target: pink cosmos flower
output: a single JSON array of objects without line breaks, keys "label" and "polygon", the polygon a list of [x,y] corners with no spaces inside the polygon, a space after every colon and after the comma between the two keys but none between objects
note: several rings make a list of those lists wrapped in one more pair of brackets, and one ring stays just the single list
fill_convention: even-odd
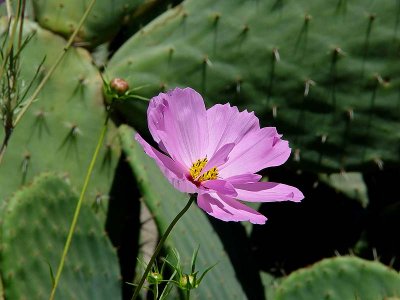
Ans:
[{"label": "pink cosmos flower", "polygon": [[163,173],[175,188],[182,192],[198,194],[197,202],[199,207],[213,217],[226,221],[249,221],[254,224],[264,224],[267,218],[255,210],[245,205],[240,201],[257,202],[271,202],[288,200],[298,202],[304,198],[303,194],[297,188],[283,184],[271,182],[259,182],[261,176],[255,173],[265,168],[278,166],[287,161],[291,151],[287,141],[283,140],[274,127],[260,128],[259,121],[253,112],[239,111],[237,107],[233,107],[229,104],[217,104],[207,110],[201,96],[191,88],[181,89],[177,88],[166,93],[162,93],[151,99],[147,113],[149,130],[153,138],[159,147],[161,152],[151,146],[137,133],[135,137],[143,148],[146,154],[153,158]]}]

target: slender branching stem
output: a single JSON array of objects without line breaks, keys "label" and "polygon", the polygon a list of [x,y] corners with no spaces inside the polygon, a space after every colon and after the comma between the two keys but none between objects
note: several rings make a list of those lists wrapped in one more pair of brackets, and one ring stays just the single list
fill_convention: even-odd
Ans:
[{"label": "slender branching stem", "polygon": [[131,300],[135,300],[138,296],[141,289],[156,259],[166,240],[173,228],[182,216],[184,215],[196,198],[196,195],[192,194],[186,205],[178,214],[173,220],[170,224],[161,238],[143,274],[139,283],[136,288]]},{"label": "slender branching stem", "polygon": [[12,133],[12,110],[11,108],[12,104],[11,105],[12,98],[11,96],[12,92],[12,88],[10,85],[10,78],[11,77],[7,76],[11,74],[6,74],[6,85],[7,101],[5,101],[4,106],[2,109],[3,117],[4,130],[4,134],[3,143],[1,144],[0,151],[0,165],[2,160],[9,140]]},{"label": "slender branching stem", "polygon": [[93,155],[89,166],[87,172],[78,202],[77,203],[72,221],[70,227],[61,258],[58,267],[51,293],[49,299],[52,300],[54,299],[56,290],[59,282],[60,278],[71,243],[72,239],[77,223],[80,212],[88,185],[93,171],[93,169],[102,145],[106,134],[108,122],[108,114],[106,120],[104,124],[100,135],[97,144],[96,148]]},{"label": "slender branching stem", "polygon": [[20,51],[22,43],[23,29],[25,14],[26,4],[26,0],[19,0],[22,1],[22,7],[20,15],[19,29],[18,44],[18,52]]},{"label": "slender branching stem", "polygon": [[0,165],[2,161],[6,148],[8,146],[8,142],[10,138],[11,134],[11,131],[7,129],[5,131],[5,135],[3,139],[3,141],[0,148]]},{"label": "slender branching stem", "polygon": [[13,13],[12,9],[11,0],[6,0],[6,7],[8,18],[11,19]]},{"label": "slender branching stem", "polygon": [[15,34],[17,29],[18,19],[20,15],[21,3],[22,2],[18,1],[17,8],[17,15],[16,13],[17,18],[16,18],[11,14],[9,17],[9,21],[10,23],[12,19],[14,19],[12,23],[11,32],[8,36],[8,44],[6,50],[0,69],[0,79],[3,77],[5,69],[6,69],[6,65],[12,51],[14,44],[14,40]]}]

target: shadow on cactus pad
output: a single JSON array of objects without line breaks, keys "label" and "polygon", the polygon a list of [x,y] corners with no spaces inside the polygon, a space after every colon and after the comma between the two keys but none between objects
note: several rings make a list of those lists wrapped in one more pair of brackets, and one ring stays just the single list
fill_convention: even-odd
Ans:
[{"label": "shadow on cactus pad", "polygon": [[366,216],[366,212],[361,203],[349,198],[343,194],[337,193],[330,187],[318,181],[318,175],[306,173],[298,175],[280,167],[280,170],[268,170],[269,180],[279,182],[282,178],[289,184],[296,184],[303,192],[306,198],[300,203],[263,203],[259,211],[268,217],[267,223],[263,226],[254,227],[251,236],[256,259],[259,263],[261,268],[276,275],[284,275],[326,257],[334,256],[336,251],[343,254],[348,252],[358,240],[361,234]]}]

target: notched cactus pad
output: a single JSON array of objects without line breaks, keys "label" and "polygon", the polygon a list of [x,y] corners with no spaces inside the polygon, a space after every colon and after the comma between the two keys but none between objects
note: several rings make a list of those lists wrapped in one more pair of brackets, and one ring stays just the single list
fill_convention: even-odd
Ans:
[{"label": "notched cactus pad", "polygon": [[[45,174],[37,178],[31,186],[24,188],[15,194],[7,204],[6,208],[2,215],[1,234],[0,270],[4,286],[5,299],[46,299],[50,294],[52,283],[50,267],[55,274],[64,245],[78,197],[64,180],[54,175]],[[89,206],[84,204],[82,208],[77,227],[65,265],[55,299],[121,299],[120,279],[117,256],[95,215]]]},{"label": "notched cactus pad", "polygon": [[311,266],[294,272],[282,281],[276,291],[274,298],[276,300],[315,300],[313,299],[347,300],[360,299],[365,300],[388,299],[396,299],[400,298],[400,276],[397,272],[378,262],[365,260],[355,257],[339,257],[326,259]]},{"label": "notched cactus pad", "polygon": [[[143,96],[152,97],[160,91],[180,86],[191,86],[203,94],[209,104],[229,102],[242,108],[255,111],[264,125],[274,125],[291,143],[293,150],[292,160],[299,168],[330,172],[375,169],[398,163],[400,156],[400,100],[399,93],[400,81],[399,46],[400,32],[398,19],[400,5],[398,1],[328,1],[251,1],[245,0],[219,1],[209,0],[201,1],[187,0],[158,18],[132,37],[112,58],[108,69],[110,78],[119,77],[127,79],[131,86],[149,85],[143,92]],[[119,108],[125,118],[139,130],[145,127],[145,105],[126,103]]]}]

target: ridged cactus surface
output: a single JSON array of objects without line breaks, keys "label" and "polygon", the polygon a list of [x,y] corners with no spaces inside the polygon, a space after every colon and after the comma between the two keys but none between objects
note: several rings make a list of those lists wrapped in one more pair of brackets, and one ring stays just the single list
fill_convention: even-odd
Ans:
[{"label": "ridged cactus surface", "polygon": [[[398,57],[399,41],[398,2],[394,1],[265,1],[246,1],[242,0],[222,1],[205,0],[201,1],[187,0],[159,17],[132,37],[113,57],[107,69],[110,77],[121,77],[127,79],[131,86],[148,86],[142,90],[143,95],[150,97],[163,90],[179,86],[190,86],[202,93],[209,104],[229,102],[242,108],[255,111],[263,125],[275,125],[291,143],[293,150],[292,160],[299,168],[330,172],[375,169],[391,165],[398,165],[400,141],[400,106],[399,89],[400,83]],[[127,102],[119,106],[122,118],[141,130],[145,128],[145,105]]]},{"label": "ridged cactus surface", "polygon": [[301,269],[291,274],[279,283],[273,300],[318,300],[322,299],[339,300],[347,300],[359,299],[366,300],[389,299],[398,299],[400,296],[400,276],[397,272],[378,262],[369,261],[354,257],[339,257],[326,259],[307,268]]},{"label": "ridged cactus surface", "polygon": [[[246,296],[235,276],[233,268],[220,240],[207,219],[206,214],[193,204],[189,210],[177,224],[167,241],[167,247],[175,247],[179,252],[185,266],[189,270],[190,257],[200,244],[200,249],[196,268],[201,271],[217,263],[215,267],[206,275],[199,288],[193,291],[193,299],[245,299]],[[123,149],[127,155],[127,158],[138,181],[139,187],[143,195],[144,202],[149,209],[158,227],[160,234],[164,233],[169,224],[190,199],[188,195],[176,191],[162,174],[151,158],[146,155],[140,145],[133,140],[134,131],[126,126],[120,126],[119,131]]]},{"label": "ridged cactus surface", "polygon": [[[46,299],[50,294],[52,283],[50,267],[55,274],[65,241],[78,196],[67,183],[60,177],[50,174],[45,174],[36,179],[32,185],[17,192],[8,202],[6,208],[2,213],[1,235],[0,272],[3,280],[5,299]],[[56,299],[89,299],[121,299],[120,280],[116,252],[105,234],[102,226],[97,219],[89,205],[84,204],[68,256],[57,293]]]},{"label": "ridged cactus surface", "polygon": [[[105,118],[104,108],[101,91],[102,83],[97,71],[91,63],[91,58],[86,50],[80,48],[76,48],[69,51],[36,100],[24,116],[14,131],[7,151],[0,168],[0,202],[7,198],[20,186],[30,182],[36,174],[49,170],[62,173],[77,187],[81,186]],[[34,34],[22,53],[21,64],[21,76],[20,81],[22,86],[27,86],[34,75],[41,62],[45,59],[31,92],[53,64],[57,55],[61,52],[65,44],[65,40],[33,23],[25,20],[24,37]],[[102,148],[99,160],[94,172],[87,196],[93,202],[97,196],[107,194],[112,178],[114,165],[116,164],[115,153],[111,146],[111,140],[107,137],[106,143]],[[0,136],[1,141],[4,133],[2,129]],[[1,24],[5,25],[5,18]],[[4,30],[5,26],[0,28]]]}]

